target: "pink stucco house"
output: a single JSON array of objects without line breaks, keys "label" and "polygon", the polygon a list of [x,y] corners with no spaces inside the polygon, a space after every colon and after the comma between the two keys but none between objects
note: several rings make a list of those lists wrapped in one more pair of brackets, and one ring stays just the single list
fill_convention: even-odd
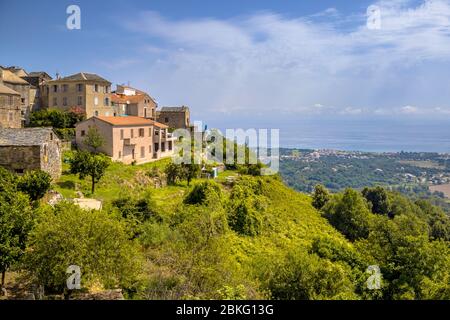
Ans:
[{"label": "pink stucco house", "polygon": [[97,150],[111,157],[113,161],[119,161],[128,164],[134,163],[139,164],[148,162],[173,155],[174,141],[171,135],[168,131],[168,126],[149,119],[133,116],[121,116],[115,117],[95,116],[76,124],[76,143],[80,149],[88,149],[84,142],[90,127],[95,127],[103,138],[105,139],[105,143]]}]

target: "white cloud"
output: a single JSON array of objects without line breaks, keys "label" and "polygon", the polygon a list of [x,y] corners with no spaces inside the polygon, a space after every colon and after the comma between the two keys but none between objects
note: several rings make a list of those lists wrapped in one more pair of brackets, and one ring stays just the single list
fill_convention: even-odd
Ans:
[{"label": "white cloud", "polygon": [[[402,114],[419,114],[417,107],[408,106],[409,101],[424,105],[419,112],[436,112],[435,106],[450,102],[449,90],[442,90],[448,77],[446,70],[450,64],[450,0],[427,1],[413,8],[411,0],[377,1],[381,11],[381,30],[367,30],[365,14],[343,16],[335,9],[331,8],[316,15],[292,18],[269,12],[258,13],[250,16],[222,19],[207,18],[175,21],[167,19],[155,12],[145,12],[139,18],[127,22],[127,27],[134,31],[148,35],[150,42],[143,47],[152,57],[156,55],[158,59],[150,59],[141,80],[168,104],[191,104],[198,110],[206,113],[225,112],[262,113],[266,112],[295,113],[330,113],[350,115],[371,114],[383,115]],[[340,28],[343,22],[352,24],[351,28]],[[351,108],[347,105],[372,106],[364,108]]]}]

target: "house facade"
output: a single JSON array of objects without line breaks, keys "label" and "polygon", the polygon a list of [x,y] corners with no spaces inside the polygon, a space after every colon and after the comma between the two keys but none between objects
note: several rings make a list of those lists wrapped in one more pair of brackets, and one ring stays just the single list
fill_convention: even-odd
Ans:
[{"label": "house facade", "polygon": [[95,74],[81,72],[73,75],[48,81],[46,83],[46,92],[48,104],[47,107],[50,109],[55,109],[64,111],[68,111],[74,108],[83,110],[87,118],[94,116],[114,116],[114,109],[111,105],[111,82]]},{"label": "house facade", "polygon": [[21,95],[17,92],[4,85],[0,82],[0,128],[21,128],[22,124],[21,111]]},{"label": "house facade", "polygon": [[191,125],[190,124],[190,112],[188,106],[184,106],[180,107],[162,107],[161,110],[157,111],[157,117],[156,121],[164,124],[171,128],[178,129],[190,129]]},{"label": "house facade", "polygon": [[117,115],[125,115],[141,117],[147,118],[151,120],[156,120],[156,112],[157,104],[151,96],[144,92],[140,90],[127,86],[118,85],[116,91],[112,95],[111,100],[114,108],[115,108]]},{"label": "house facade", "polygon": [[83,143],[90,128],[96,128],[105,141],[103,145],[97,150],[107,155],[114,161],[119,161],[128,164],[134,163],[139,164],[153,161],[173,155],[174,140],[168,130],[167,126],[146,118],[131,116],[122,116],[110,117],[101,116],[90,118],[77,124],[76,129],[76,144],[82,149],[90,149]]},{"label": "house facade", "polygon": [[[0,82],[7,87],[11,89],[20,94],[20,98],[21,116],[23,124],[28,123],[31,110],[31,107],[29,98],[31,85],[26,81],[9,69],[4,68],[0,68]],[[24,71],[22,69],[15,71],[19,74],[22,75]]]},{"label": "house facade", "polygon": [[22,128],[18,129],[6,128],[0,128],[0,166],[18,174],[22,174],[28,171],[40,169],[49,173],[53,179],[59,178],[62,170],[61,161],[61,142],[51,128]]},{"label": "house facade", "polygon": [[47,86],[47,82],[52,80],[52,77],[45,72],[42,71],[38,72],[31,72],[26,75],[21,77],[31,85],[29,97],[29,103],[32,111],[38,111],[44,108],[48,105]]}]

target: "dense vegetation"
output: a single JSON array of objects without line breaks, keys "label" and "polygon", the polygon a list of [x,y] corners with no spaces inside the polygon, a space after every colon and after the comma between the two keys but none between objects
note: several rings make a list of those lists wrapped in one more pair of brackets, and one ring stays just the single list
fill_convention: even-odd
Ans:
[{"label": "dense vegetation", "polygon": [[[72,264],[81,266],[83,291],[121,287],[129,299],[181,299],[192,298],[217,299],[450,299],[450,221],[443,211],[425,201],[413,201],[382,188],[366,189],[362,192],[351,189],[332,195],[323,186],[311,197],[287,188],[277,176],[253,176],[225,170],[216,181],[194,178],[189,187],[186,181],[175,182],[174,186],[156,188],[150,183],[143,185],[141,181],[115,194],[104,193],[103,188],[114,187],[114,180],[98,184],[98,191],[105,199],[102,211],[84,211],[72,204],[63,202],[53,207],[43,204],[32,206],[28,195],[15,191],[18,196],[10,197],[16,182],[10,174],[2,173],[0,186],[9,185],[1,190],[0,218],[3,225],[23,222],[21,237],[14,238],[17,228],[4,235],[12,237],[9,260],[2,263],[10,269],[23,272],[34,283],[45,285],[46,292],[64,292],[67,267]],[[168,163],[163,162],[141,167],[114,164],[106,169],[105,177],[124,176],[120,170],[128,170],[129,178],[147,169],[147,177],[161,176]],[[369,290],[367,267],[377,265],[382,273],[381,288]],[[2,251],[6,240],[2,238]],[[235,179],[225,179],[232,174]]]},{"label": "dense vegetation", "polygon": [[361,190],[366,187],[381,186],[393,191],[397,191],[413,199],[426,199],[450,212],[450,201],[440,192],[430,192],[429,184],[449,183],[439,181],[450,181],[450,160],[446,156],[435,153],[410,153],[406,152],[392,153],[337,152],[326,153],[315,158],[310,156],[314,150],[305,150],[283,149],[279,152],[281,153],[280,172],[284,181],[290,186],[299,191],[310,193],[318,183],[323,185],[332,192],[340,192],[349,187]]}]

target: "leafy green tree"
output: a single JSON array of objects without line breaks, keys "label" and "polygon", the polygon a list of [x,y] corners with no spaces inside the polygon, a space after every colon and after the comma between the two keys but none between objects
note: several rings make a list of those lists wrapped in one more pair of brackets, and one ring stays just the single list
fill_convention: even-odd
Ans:
[{"label": "leafy green tree", "polygon": [[329,192],[324,186],[320,185],[316,185],[312,197],[313,199],[312,204],[317,210],[321,210],[329,200],[330,200],[331,196]]},{"label": "leafy green tree", "polygon": [[186,196],[184,200],[184,204],[198,205],[207,204],[213,202],[220,203],[222,198],[222,194],[220,186],[216,182],[207,180],[199,183],[195,184],[188,194]]},{"label": "leafy green tree", "polygon": [[[5,274],[9,267],[17,262],[24,252],[28,234],[32,227],[33,221],[33,212],[29,202],[29,198],[24,194],[16,190],[12,185],[8,186],[5,184],[0,183],[0,259],[1,287],[4,288]],[[1,182],[6,182],[3,178]]]},{"label": "leafy green tree", "polygon": [[62,202],[47,212],[43,213],[31,234],[28,245],[29,249],[24,258],[24,267],[35,282],[44,285],[47,289],[58,292],[65,290],[67,276],[66,271],[69,266],[76,265],[81,268],[81,284],[84,289],[99,285],[104,288],[130,288],[138,278],[142,265],[140,250],[136,242],[129,239],[125,223],[115,218],[103,211],[88,211],[70,203]]},{"label": "leafy green tree", "polygon": [[35,201],[40,199],[50,190],[52,179],[50,175],[46,172],[41,170],[36,170],[34,171],[30,171],[26,173],[18,179],[17,187],[21,191],[29,195],[31,200]]},{"label": "leafy green tree", "polygon": [[362,197],[360,193],[352,189],[346,189],[343,194],[334,196],[323,208],[324,215],[333,226],[342,233],[350,240],[354,240],[367,237],[369,233],[370,212],[366,200]]},{"label": "leafy green tree", "polygon": [[166,176],[167,182],[167,184],[172,185],[176,184],[179,181],[183,179],[184,175],[183,169],[181,165],[177,164],[171,162],[166,166],[164,171]]},{"label": "leafy green tree", "polygon": [[83,142],[88,146],[93,149],[96,154],[98,150],[98,149],[105,144],[105,140],[96,127],[90,127]]},{"label": "leafy green tree", "polygon": [[100,154],[92,154],[86,151],[80,151],[75,153],[74,158],[70,162],[70,172],[73,174],[78,174],[80,179],[84,179],[84,178],[89,176],[91,179],[91,191],[93,195],[95,191],[95,184],[100,181],[107,169],[110,164],[110,160],[107,156]]},{"label": "leafy green tree", "polygon": [[199,177],[201,170],[201,168],[199,164],[191,163],[187,164],[183,164],[181,165],[182,169],[182,177],[187,180],[187,185],[189,186],[192,179],[197,178]]},{"label": "leafy green tree", "polygon": [[316,255],[299,250],[296,252],[292,251],[288,253],[284,259],[275,263],[274,270],[270,272],[268,280],[264,280],[265,285],[270,292],[273,299],[288,300],[305,300],[328,299],[356,299],[357,297],[354,291],[354,286],[351,280],[351,269],[347,266],[337,263],[333,263],[328,260],[321,259]]},{"label": "leafy green tree", "polygon": [[372,188],[367,188],[367,187],[363,189],[362,194],[371,205],[371,209],[373,213],[385,215],[390,215],[391,210],[390,200],[387,191],[383,188],[379,186]]}]

